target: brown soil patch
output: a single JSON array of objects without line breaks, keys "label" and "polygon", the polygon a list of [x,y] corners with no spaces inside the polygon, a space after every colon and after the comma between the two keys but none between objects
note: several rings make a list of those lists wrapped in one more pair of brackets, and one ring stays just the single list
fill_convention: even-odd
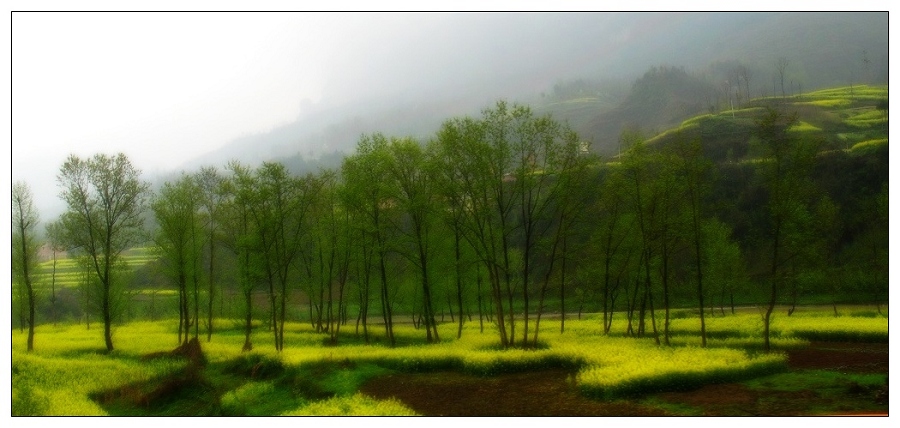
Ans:
[{"label": "brown soil patch", "polygon": [[571,382],[572,373],[564,370],[548,370],[544,371],[503,375],[492,377],[482,377],[454,372],[446,372],[423,374],[399,374],[377,378],[364,385],[360,392],[381,399],[396,398],[420,414],[432,416],[637,416],[666,415],[663,411],[628,402],[601,402],[582,397]]},{"label": "brown soil patch", "polygon": [[793,369],[820,369],[837,370],[842,372],[865,373],[888,373],[889,360],[888,355],[889,347],[887,343],[852,343],[830,342],[813,342],[807,348],[795,350],[788,353],[788,364]]},{"label": "brown soil patch", "polygon": [[[453,372],[421,374],[397,374],[373,379],[361,388],[361,392],[379,399],[396,398],[420,414],[434,416],[661,416],[669,414],[665,410],[651,406],[655,401],[695,409],[693,413],[724,416],[753,415],[799,415],[817,413],[814,409],[823,405],[840,410],[840,404],[824,403],[815,391],[782,392],[778,391],[759,392],[737,384],[707,385],[693,391],[654,394],[645,400],[607,402],[589,399],[580,395],[572,380],[574,373],[564,370],[543,371],[486,377],[481,377]],[[821,369],[860,373],[888,373],[888,345],[874,343],[813,343],[809,347],[788,352],[788,363],[791,370]],[[886,401],[881,412],[879,404],[873,402],[871,409],[859,409],[849,408],[838,413],[855,414],[864,413],[887,414]]]}]

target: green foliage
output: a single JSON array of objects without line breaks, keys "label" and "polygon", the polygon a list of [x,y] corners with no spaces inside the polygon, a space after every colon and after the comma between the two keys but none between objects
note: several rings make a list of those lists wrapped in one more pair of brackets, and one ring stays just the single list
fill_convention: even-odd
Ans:
[{"label": "green foliage", "polygon": [[279,410],[282,406],[281,401],[286,399],[283,391],[276,389],[274,382],[270,381],[266,382],[258,382],[252,381],[246,383],[235,389],[224,394],[221,398],[221,410],[224,416],[263,416],[272,415],[274,410]]}]

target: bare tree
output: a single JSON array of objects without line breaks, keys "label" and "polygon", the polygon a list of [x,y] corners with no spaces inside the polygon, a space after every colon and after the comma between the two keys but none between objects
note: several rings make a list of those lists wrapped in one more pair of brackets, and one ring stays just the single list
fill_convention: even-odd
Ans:
[{"label": "bare tree", "polygon": [[784,86],[784,81],[786,70],[789,64],[789,60],[784,57],[780,57],[776,59],[775,65],[780,84],[783,100],[786,96]]},{"label": "bare tree", "polygon": [[750,69],[746,66],[742,64],[737,69],[737,76],[740,82],[744,83],[744,87],[746,99],[749,102],[751,98],[750,86],[750,82],[752,77],[752,73]]}]

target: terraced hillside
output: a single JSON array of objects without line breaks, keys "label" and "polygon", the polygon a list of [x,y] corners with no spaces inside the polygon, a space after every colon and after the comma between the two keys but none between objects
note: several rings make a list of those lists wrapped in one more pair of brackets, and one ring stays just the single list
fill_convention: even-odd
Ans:
[{"label": "terraced hillside", "polygon": [[765,108],[771,107],[798,114],[798,123],[790,130],[823,140],[822,150],[843,150],[849,153],[867,153],[887,146],[888,132],[888,88],[884,86],[850,86],[817,91],[787,98],[773,97],[754,99],[742,108],[697,116],[684,121],[679,127],[666,130],[648,140],[650,144],[662,146],[672,142],[676,138],[700,138],[708,157],[715,162],[736,161],[754,157],[747,142],[752,135],[756,119]]}]

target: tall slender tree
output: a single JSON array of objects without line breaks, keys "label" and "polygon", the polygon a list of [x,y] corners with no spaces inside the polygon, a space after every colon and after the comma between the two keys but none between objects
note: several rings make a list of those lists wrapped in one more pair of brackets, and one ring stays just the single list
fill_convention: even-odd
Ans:
[{"label": "tall slender tree", "polygon": [[231,175],[223,183],[225,198],[222,207],[222,216],[224,235],[223,241],[237,261],[237,281],[243,301],[244,341],[242,352],[247,352],[253,349],[252,337],[254,304],[253,296],[260,278],[262,276],[259,259],[259,246],[256,229],[251,212],[251,207],[259,196],[256,191],[257,185],[251,169],[234,160],[227,165]]},{"label": "tall slender tree", "polygon": [[388,171],[391,178],[393,198],[408,220],[408,227],[402,227],[398,236],[412,244],[403,247],[409,250],[400,252],[417,268],[422,292],[423,317],[426,330],[426,339],[429,343],[440,341],[435,315],[434,302],[434,290],[435,282],[431,275],[435,249],[433,233],[438,219],[436,177],[436,165],[415,139],[392,139],[388,148],[390,153]]},{"label": "tall slender tree", "polygon": [[688,240],[693,248],[694,266],[700,320],[701,346],[705,348],[707,343],[704,297],[704,246],[705,242],[703,233],[704,217],[702,211],[703,199],[708,191],[706,185],[709,181],[707,175],[711,164],[703,157],[702,148],[699,140],[686,141],[680,138],[675,149],[678,163],[676,171],[683,179],[687,209],[689,236]]},{"label": "tall slender tree", "polygon": [[200,217],[200,189],[193,176],[183,174],[176,182],[164,184],[151,203],[151,207],[159,227],[155,236],[155,241],[170,277],[174,281],[179,293],[179,343],[187,343],[191,328],[194,327],[194,338],[199,334],[199,273],[202,257],[202,249],[205,244]]},{"label": "tall slender tree", "polygon": [[52,263],[50,279],[51,291],[50,299],[51,307],[51,316],[54,326],[58,319],[56,285],[58,261],[58,253],[66,250],[65,249],[62,226],[58,221],[54,221],[47,224],[46,228],[47,240],[47,244],[51,252]]},{"label": "tall slender tree", "polygon": [[797,122],[797,114],[787,114],[774,109],[769,109],[756,121],[756,137],[761,150],[767,158],[761,167],[762,184],[768,193],[766,205],[767,217],[766,231],[770,248],[769,259],[769,296],[763,320],[764,349],[770,351],[770,335],[771,315],[778,300],[779,292],[785,282],[786,268],[807,245],[801,237],[809,235],[804,233],[810,219],[809,209],[812,183],[810,177],[810,173],[817,150],[815,141],[798,138],[788,130]]},{"label": "tall slender tree", "polygon": [[203,167],[195,176],[199,192],[199,202],[202,209],[205,225],[207,253],[206,276],[207,282],[207,341],[211,341],[213,330],[213,307],[217,289],[216,252],[218,243],[221,239],[219,235],[222,207],[225,202],[224,184],[225,178],[213,167]]},{"label": "tall slender tree", "polygon": [[301,260],[302,242],[308,230],[307,217],[312,196],[317,190],[317,185],[311,177],[297,178],[290,175],[283,164],[266,162],[254,172],[258,196],[250,207],[250,212],[255,223],[264,275],[267,282],[275,347],[278,352],[282,351],[284,346],[284,329],[287,312],[287,303],[290,292],[288,285],[291,281],[296,264]]},{"label": "tall slender tree", "polygon": [[15,182],[12,189],[12,228],[13,282],[20,292],[16,293],[23,301],[23,306],[27,306],[27,316],[23,317],[28,325],[27,352],[33,351],[35,328],[35,313],[36,297],[34,283],[34,276],[38,259],[38,252],[40,245],[36,232],[39,220],[39,214],[33,203],[33,196],[27,184],[23,182]]},{"label": "tall slender tree", "polygon": [[790,62],[786,57],[779,57],[775,60],[775,64],[776,74],[777,78],[780,83],[782,98],[783,99],[787,96],[784,87],[784,83],[786,72]]},{"label": "tall slender tree", "polygon": [[[442,163],[441,169],[448,171],[452,181],[445,181],[448,201],[460,207],[463,214],[463,235],[469,243],[479,261],[485,269],[488,280],[493,308],[492,312],[502,347],[512,346],[514,342],[513,329],[508,327],[507,312],[512,309],[504,303],[503,296],[510,290],[509,237],[508,223],[512,208],[512,200],[505,177],[511,163],[503,144],[490,145],[489,133],[484,122],[469,117],[445,122],[438,134],[439,155]],[[503,130],[494,130],[495,135]]]},{"label": "tall slender tree", "polygon": [[[344,159],[342,166],[342,173],[345,179],[345,199],[348,209],[352,210],[359,220],[358,225],[362,234],[361,249],[365,254],[373,255],[374,259],[364,257],[364,261],[370,261],[376,265],[380,281],[379,297],[386,336],[392,347],[397,343],[393,333],[393,313],[392,288],[388,280],[388,254],[391,250],[390,224],[396,210],[396,201],[391,199],[388,183],[388,167],[389,163],[388,138],[381,134],[361,137],[355,154]],[[368,284],[369,263],[364,263],[365,278]]]}]

